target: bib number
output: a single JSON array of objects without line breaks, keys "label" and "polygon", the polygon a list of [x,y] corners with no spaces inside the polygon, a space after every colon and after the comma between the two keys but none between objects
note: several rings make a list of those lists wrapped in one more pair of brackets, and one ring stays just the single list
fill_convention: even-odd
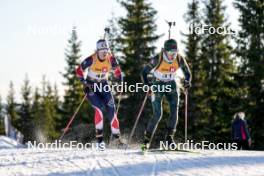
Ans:
[{"label": "bib number", "polygon": [[171,79],[172,78],[172,74],[163,74],[162,77],[164,79]]}]

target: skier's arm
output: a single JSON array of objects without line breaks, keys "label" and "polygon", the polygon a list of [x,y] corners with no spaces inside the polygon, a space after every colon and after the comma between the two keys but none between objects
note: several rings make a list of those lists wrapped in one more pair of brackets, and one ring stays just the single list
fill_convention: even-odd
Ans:
[{"label": "skier's arm", "polygon": [[189,82],[191,82],[192,76],[191,77],[191,72],[187,63],[185,59],[181,56],[180,55],[179,63],[180,61],[180,66],[185,76],[185,80]]},{"label": "skier's arm", "polygon": [[111,56],[110,59],[111,65],[114,72],[114,73],[115,79],[116,77],[119,81],[123,81],[123,80],[121,72],[121,69],[116,58],[113,56]]},{"label": "skier's arm", "polygon": [[250,134],[248,130],[248,126],[245,120],[244,123],[243,127],[245,131],[246,132],[247,140],[251,138]]},{"label": "skier's arm", "polygon": [[91,57],[87,57],[77,68],[76,70],[76,74],[77,76],[83,84],[85,84],[84,71],[85,69],[92,65],[92,59]]},{"label": "skier's arm", "polygon": [[243,127],[246,133],[246,137],[248,138],[246,138],[248,142],[249,147],[251,147],[252,141],[251,142],[251,137],[249,132],[247,123],[245,120],[244,123]]},{"label": "skier's arm", "polygon": [[141,74],[142,79],[144,83],[144,84],[149,85],[149,82],[148,77],[147,77],[151,70],[158,64],[159,60],[159,55],[154,56],[156,57],[151,58],[150,63],[144,66],[143,70]]}]

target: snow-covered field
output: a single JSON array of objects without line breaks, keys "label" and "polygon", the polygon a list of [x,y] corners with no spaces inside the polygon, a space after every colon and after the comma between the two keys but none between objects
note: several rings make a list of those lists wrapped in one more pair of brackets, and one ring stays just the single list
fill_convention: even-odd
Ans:
[{"label": "snow-covered field", "polygon": [[96,176],[107,175],[119,176],[138,175],[171,175],[175,176],[180,175],[208,175],[212,176],[225,175],[245,175],[264,176],[264,152],[252,151],[203,151],[199,154],[190,153],[162,152],[150,153],[143,155],[137,150],[129,150],[125,152],[124,150],[110,149],[100,152],[93,150],[59,149],[51,150],[29,149],[15,148],[13,149],[9,148],[0,150],[0,176],[15,175],[60,175],[92,175]]},{"label": "snow-covered field", "polygon": [[23,147],[23,145],[22,145],[16,141],[8,137],[4,136],[0,136],[0,149],[12,148],[16,148]]}]

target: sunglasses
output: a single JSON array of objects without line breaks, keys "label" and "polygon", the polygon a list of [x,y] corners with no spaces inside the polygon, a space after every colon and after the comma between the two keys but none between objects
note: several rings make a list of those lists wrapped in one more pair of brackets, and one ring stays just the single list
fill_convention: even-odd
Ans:
[{"label": "sunglasses", "polygon": [[167,54],[171,56],[175,56],[176,55],[178,51],[176,50],[171,50],[166,52],[168,53]]},{"label": "sunglasses", "polygon": [[102,53],[106,53],[110,50],[106,49],[101,49],[99,50],[98,51],[98,52]]}]

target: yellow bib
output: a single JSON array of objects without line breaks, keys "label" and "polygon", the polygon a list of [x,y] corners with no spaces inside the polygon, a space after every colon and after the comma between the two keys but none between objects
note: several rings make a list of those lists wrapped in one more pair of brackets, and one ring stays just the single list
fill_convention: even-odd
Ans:
[{"label": "yellow bib", "polygon": [[162,57],[164,56],[162,56],[163,52],[160,57],[161,57],[160,59],[161,61],[158,66],[154,70],[154,76],[158,79],[164,81],[169,81],[174,80],[176,75],[176,71],[177,71],[179,67],[179,62],[178,64],[177,58],[172,61],[172,63],[169,63],[165,61]]},{"label": "yellow bib", "polygon": [[93,62],[91,66],[88,69],[88,76],[93,79],[99,80],[104,79],[108,79],[108,76],[111,69],[111,63],[110,59],[111,55],[109,53],[103,61],[100,61],[96,53],[92,55]]}]

